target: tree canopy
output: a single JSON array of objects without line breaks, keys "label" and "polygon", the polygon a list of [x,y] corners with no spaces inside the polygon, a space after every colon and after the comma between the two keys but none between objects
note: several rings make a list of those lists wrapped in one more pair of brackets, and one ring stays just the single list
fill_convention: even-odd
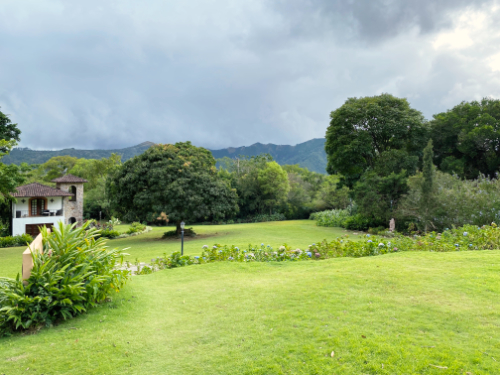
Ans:
[{"label": "tree canopy", "polygon": [[267,163],[264,169],[260,170],[258,174],[258,179],[263,195],[263,203],[269,210],[271,215],[273,209],[280,204],[285,202],[290,188],[287,172],[276,162],[272,161]]},{"label": "tree canopy", "polygon": [[[0,139],[7,141],[14,141],[13,145],[20,141],[20,137],[21,131],[18,129],[17,124],[12,123],[9,117],[0,111]],[[4,154],[8,153],[12,149],[4,145],[0,145],[0,152]]]},{"label": "tree canopy", "polygon": [[500,99],[485,98],[480,101],[463,102],[446,112],[434,115],[434,119],[430,121],[431,131],[431,136],[434,146],[434,161],[442,171],[457,174],[468,179],[475,178],[480,174],[492,177],[497,173],[500,167]]},{"label": "tree canopy", "polygon": [[[12,199],[11,194],[20,185],[26,181],[26,173],[29,168],[24,162],[21,166],[13,165],[5,165],[4,163],[0,163],[0,201],[3,202],[7,199]],[[20,135],[21,131],[17,128],[17,124],[13,124],[7,115],[0,112],[0,159],[4,156],[8,154],[20,139]]]},{"label": "tree canopy", "polygon": [[341,173],[348,186],[352,186],[368,168],[374,168],[378,159],[386,153],[395,150],[401,150],[399,157],[409,158],[416,156],[420,159],[428,137],[428,133],[423,114],[411,107],[406,99],[395,97],[389,94],[382,94],[378,96],[358,98],[350,98],[339,108],[331,113],[331,121],[326,133],[326,141],[325,148],[328,160],[327,170],[329,174]]},{"label": "tree canopy", "polygon": [[237,209],[237,198],[235,190],[231,189],[228,183],[218,176],[215,166],[215,160],[210,152],[204,148],[192,146],[190,142],[171,144],[159,144],[151,147],[143,153],[125,162],[108,181],[107,188],[110,194],[112,207],[125,220],[153,221],[162,213],[166,213],[170,221],[178,224],[183,220],[192,222],[211,218],[222,219],[234,213]]}]

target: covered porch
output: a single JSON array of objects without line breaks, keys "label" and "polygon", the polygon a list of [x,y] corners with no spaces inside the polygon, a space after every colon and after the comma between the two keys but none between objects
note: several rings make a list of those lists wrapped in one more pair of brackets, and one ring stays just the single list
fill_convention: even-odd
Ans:
[{"label": "covered porch", "polygon": [[58,222],[65,222],[64,209],[64,200],[75,196],[72,193],[48,186],[37,183],[32,184],[21,186],[17,188],[17,192],[12,195],[18,200],[12,203],[12,234],[15,235],[25,233],[36,235],[39,231],[39,226],[51,226]]}]

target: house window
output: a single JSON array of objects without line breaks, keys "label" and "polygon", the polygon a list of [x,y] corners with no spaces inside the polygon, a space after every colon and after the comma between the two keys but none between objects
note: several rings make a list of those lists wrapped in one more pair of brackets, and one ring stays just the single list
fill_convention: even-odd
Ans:
[{"label": "house window", "polygon": [[46,205],[45,199],[43,198],[33,198],[32,200],[31,198],[30,216],[40,216],[45,209]]},{"label": "house window", "polygon": [[69,200],[72,201],[76,201],[77,199],[77,190],[76,186],[70,186],[69,191],[69,192],[74,195],[70,197]]}]

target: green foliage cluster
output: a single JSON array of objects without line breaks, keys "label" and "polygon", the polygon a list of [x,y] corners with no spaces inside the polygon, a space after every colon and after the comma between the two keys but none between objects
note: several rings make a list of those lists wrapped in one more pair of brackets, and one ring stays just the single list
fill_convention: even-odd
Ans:
[{"label": "green foliage cluster", "polygon": [[219,175],[231,184],[238,194],[238,204],[240,209],[238,215],[234,218],[234,222],[256,222],[252,218],[260,217],[267,212],[284,214],[287,219],[296,219],[307,218],[311,212],[332,208],[345,208],[350,205],[349,188],[337,189],[338,177],[326,175],[310,171],[297,165],[288,165],[280,166],[272,161],[272,157],[266,154],[252,157],[238,157],[233,159],[225,158],[219,161]]},{"label": "green foliage cluster", "polygon": [[329,210],[318,212],[311,214],[310,219],[316,221],[317,226],[332,227],[344,227],[345,222],[351,215],[350,210],[346,209],[332,209],[334,210]]},{"label": "green foliage cluster", "polygon": [[416,226],[415,230],[425,231],[426,225],[429,230],[442,230],[447,227],[458,226],[469,224],[482,226],[487,223],[500,222],[500,180],[496,178],[490,178],[482,176],[475,180],[463,180],[458,176],[434,170],[432,187],[430,197],[431,203],[426,211],[421,207],[426,207],[423,192],[423,187],[425,180],[423,173],[418,173],[408,179],[409,192],[401,203],[397,213],[396,220],[407,224],[412,222]]},{"label": "green foliage cluster", "polygon": [[341,210],[332,210],[321,211],[311,214],[310,219],[312,220],[316,220],[316,224],[319,226],[330,227],[340,227],[345,228],[351,230],[356,230],[363,231],[367,230],[372,226],[377,226],[370,219],[363,215],[359,214],[352,214],[352,211],[348,209]]},{"label": "green foliage cluster", "polygon": [[19,275],[15,280],[3,278],[0,284],[0,334],[6,334],[17,331],[37,328],[43,326],[50,326],[61,320],[65,320],[87,311],[90,308],[107,299],[112,291],[118,292],[127,280],[129,272],[115,269],[118,260],[124,255],[121,251],[108,249],[103,239],[99,238],[99,231],[86,224],[79,228],[74,225],[65,225],[61,223],[50,233],[42,227],[43,245],[44,249],[43,253],[32,253],[34,265],[29,279],[24,284]]},{"label": "green foliage cluster", "polygon": [[[480,101],[464,102],[445,113],[435,115],[433,120],[426,122],[420,112],[411,108],[406,100],[387,94],[362,98],[350,98],[339,108],[331,113],[331,120],[326,137],[326,149],[328,156],[328,172],[342,174],[337,188],[349,186],[349,195],[354,201],[358,218],[349,220],[361,223],[363,217],[369,226],[386,226],[391,218],[396,217],[399,229],[408,224],[414,225],[424,231],[443,228],[452,224],[459,225],[470,223],[481,225],[497,219],[497,199],[493,198],[490,204],[473,209],[469,203],[470,199],[485,195],[490,196],[491,186],[484,193],[474,185],[493,185],[500,166],[499,132],[500,128],[500,100],[486,98]],[[437,175],[435,164],[442,171],[468,179],[478,179],[471,184]],[[463,207],[457,206],[458,196],[464,196],[468,203]],[[363,225],[350,225],[361,229]]]},{"label": "green foliage cluster", "polygon": [[145,230],[146,228],[147,227],[139,222],[133,222],[130,226],[128,230],[126,232],[127,234],[131,234],[141,232]]},{"label": "green foliage cluster", "polygon": [[106,188],[111,198],[111,206],[118,216],[127,221],[157,222],[163,213],[167,215],[170,222],[175,222],[179,233],[181,221],[194,222],[200,220],[221,220],[234,214],[238,210],[236,193],[223,178],[219,176],[215,167],[215,160],[209,151],[203,148],[193,146],[190,142],[183,143],[154,145],[141,155],[135,157],[124,163],[108,181]]},{"label": "green foliage cluster", "polygon": [[[427,140],[427,130],[424,124],[424,117],[420,112],[410,107],[406,99],[397,98],[389,94],[383,94],[378,96],[359,98],[350,98],[339,108],[331,113],[331,122],[326,134],[326,142],[325,147],[328,159],[327,171],[331,174],[342,173],[344,183],[350,187],[370,168],[375,168],[379,159],[401,160],[405,164],[410,164],[415,157],[419,158]],[[394,158],[393,152],[398,152],[398,158]]]},{"label": "green foliage cluster", "polygon": [[120,234],[117,230],[111,229],[104,229],[100,230],[100,236],[104,238],[113,239],[119,236],[120,236]]},{"label": "green foliage cluster", "polygon": [[369,234],[365,235],[365,240],[361,241],[351,241],[338,238],[330,242],[325,240],[311,247],[311,251],[320,253],[322,258],[347,257],[359,257],[379,255],[395,252],[408,251],[421,251],[442,252],[459,251],[482,250],[494,250],[500,248],[500,230],[496,224],[493,224],[480,227],[473,225],[466,225],[462,227],[451,229],[447,229],[441,233],[434,232],[430,232],[424,235],[405,236],[398,234],[392,238],[372,236]]},{"label": "green foliage cluster", "polygon": [[274,262],[316,260],[343,257],[365,257],[405,251],[434,251],[439,252],[485,250],[491,250],[500,248],[500,230],[495,223],[481,227],[469,225],[445,231],[441,233],[431,232],[424,235],[404,236],[395,232],[390,238],[365,234],[363,241],[351,241],[347,234],[330,241],[325,240],[309,245],[307,249],[294,249],[285,244],[276,249],[263,243],[259,246],[249,244],[246,249],[241,249],[237,246],[216,244],[212,246],[204,245],[201,256],[180,255],[179,251],[169,256],[165,254],[163,258],[154,259],[151,265],[143,272],[148,273],[158,270],[223,261],[232,262]]},{"label": "green foliage cluster", "polygon": [[464,178],[471,179],[477,178],[482,174],[493,178],[498,173],[500,166],[500,150],[498,146],[500,139],[500,99],[484,98],[480,101],[463,102],[448,111],[434,115],[430,123],[430,136],[434,143],[434,162],[443,172],[455,173]]},{"label": "green foliage cluster", "polygon": [[0,237],[0,248],[10,247],[21,246],[28,246],[33,240],[32,236],[28,234],[20,234],[22,235],[10,236]]},{"label": "green foliage cluster", "polygon": [[244,218],[258,214],[271,213],[278,211],[281,205],[285,204],[290,187],[287,174],[280,165],[273,161],[271,156],[267,154],[249,157],[240,157],[233,159],[226,158],[219,160],[220,167],[219,172],[219,176],[227,182],[236,192],[238,197],[239,217]]}]

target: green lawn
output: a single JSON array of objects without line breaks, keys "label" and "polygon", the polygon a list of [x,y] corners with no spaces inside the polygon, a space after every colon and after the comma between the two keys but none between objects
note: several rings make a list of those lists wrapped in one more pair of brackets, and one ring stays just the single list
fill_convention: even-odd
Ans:
[{"label": "green lawn", "polygon": [[[276,263],[217,263],[161,271],[151,275],[137,276],[112,301],[82,316],[36,334],[0,339],[0,374],[330,374],[500,374],[500,251],[445,253],[400,253],[359,259],[347,258],[318,261]],[[279,225],[268,223],[244,226],[199,227],[208,230],[226,230],[222,236],[195,240],[188,245],[190,254],[197,252],[203,243],[234,243],[241,236],[241,242],[265,242],[274,245],[284,242],[279,235]],[[166,245],[149,234],[111,242],[113,246],[132,246],[131,255],[147,254]],[[312,227],[308,222],[287,222],[293,241],[300,241],[300,228],[304,228],[302,247],[318,239],[312,232],[328,238],[326,230],[335,235],[334,229]],[[167,252],[171,252],[176,244],[166,242]],[[2,249],[0,275],[4,268]]]},{"label": "green lawn", "polygon": [[[203,245],[212,245],[216,243],[246,247],[250,244],[257,245],[264,243],[274,247],[287,243],[293,247],[304,248],[313,243],[325,239],[331,240],[344,234],[349,234],[351,239],[356,239],[360,237],[356,232],[347,231],[341,228],[335,228],[317,227],[314,221],[308,220],[226,225],[198,225],[193,227],[198,236],[185,238],[184,247],[185,254],[196,255],[201,254]],[[126,257],[133,262],[137,257],[140,261],[149,262],[152,258],[161,257],[165,253],[170,254],[181,249],[181,239],[162,239],[163,232],[176,229],[172,227],[153,227],[153,231],[142,235],[109,241],[108,245],[113,248],[129,248],[126,252],[131,255]],[[21,255],[26,247],[0,249],[0,276],[15,277],[20,270],[21,264]],[[121,233],[126,231],[130,227],[126,225],[120,225],[115,228]]]}]

